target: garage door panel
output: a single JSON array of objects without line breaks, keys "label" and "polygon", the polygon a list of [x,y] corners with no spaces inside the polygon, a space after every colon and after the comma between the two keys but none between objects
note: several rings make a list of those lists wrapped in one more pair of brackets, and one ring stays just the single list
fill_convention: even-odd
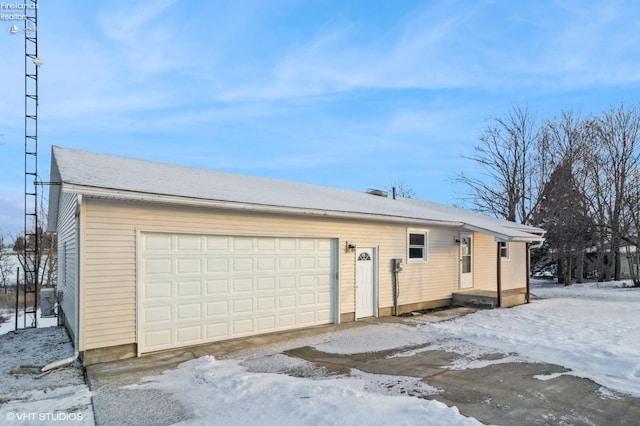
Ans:
[{"label": "garage door panel", "polygon": [[301,306],[311,306],[316,304],[316,297],[315,293],[303,293],[298,295],[298,305]]},{"label": "garage door panel", "polygon": [[177,290],[177,296],[180,297],[196,296],[200,296],[202,292],[202,285],[201,281],[178,281],[175,283]]},{"label": "garage door panel", "polygon": [[282,290],[286,290],[295,289],[296,287],[296,281],[297,281],[295,276],[282,276],[278,278],[278,288]]},{"label": "garage door panel", "polygon": [[206,309],[207,317],[210,318],[229,315],[229,302],[225,300],[221,301],[217,301],[209,302],[206,305]]},{"label": "garage door panel", "polygon": [[262,333],[271,331],[275,331],[277,329],[276,324],[276,315],[271,315],[273,316],[260,317],[256,319],[256,332]]},{"label": "garage door panel", "polygon": [[277,247],[277,243],[275,238],[266,238],[265,237],[257,239],[257,245],[258,251],[266,251],[271,252],[275,251]]},{"label": "garage door panel", "polygon": [[144,262],[143,269],[146,275],[150,276],[171,274],[172,270],[172,263],[173,263],[171,258],[152,258],[148,259]]},{"label": "garage door panel", "polygon": [[298,283],[297,287],[300,288],[304,288],[315,287],[316,284],[315,275],[308,275],[304,276],[300,276],[298,280]]},{"label": "garage door panel", "polygon": [[188,251],[193,251],[200,252],[202,249],[202,244],[203,242],[201,236],[191,235],[177,235],[176,238],[177,245],[177,250],[181,252]]},{"label": "garage door panel", "polygon": [[201,303],[191,303],[189,304],[181,304],[177,306],[176,313],[176,320],[179,321],[195,319],[201,319],[202,314],[201,311]]},{"label": "garage door panel", "polygon": [[276,299],[273,295],[269,297],[261,297],[257,298],[257,309],[262,312],[266,310],[274,310],[276,307]]},{"label": "garage door panel", "polygon": [[284,309],[291,308],[296,306],[296,295],[294,294],[290,294],[288,295],[283,295],[279,296],[278,301],[278,307],[282,309]]},{"label": "garage door panel", "polygon": [[231,314],[233,315],[253,313],[253,299],[251,298],[249,299],[239,299],[233,300],[232,305],[232,310]]},{"label": "garage door panel", "polygon": [[139,344],[142,352],[151,351],[312,325],[330,323],[332,319],[332,288],[334,244],[328,239],[214,236],[176,235],[172,236],[143,233],[140,304],[141,319]]},{"label": "garage door panel", "polygon": [[231,294],[253,294],[253,278],[240,278],[232,280]]},{"label": "garage door panel", "polygon": [[255,281],[257,281],[257,285],[256,290],[259,292],[265,291],[268,292],[272,292],[276,290],[276,277],[270,276],[272,277],[267,277],[259,278]]},{"label": "garage door panel", "polygon": [[298,324],[301,325],[308,325],[315,324],[316,322],[316,314],[313,312],[301,312],[299,313],[298,314]]},{"label": "garage door panel", "polygon": [[145,343],[149,347],[159,347],[164,348],[169,347],[172,343],[171,329],[161,329],[163,330],[149,331],[144,334]]},{"label": "garage door panel", "polygon": [[177,259],[175,272],[180,275],[187,274],[194,274],[192,273],[198,274],[202,272],[201,263],[200,258],[181,258]]},{"label": "garage door panel", "polygon": [[145,323],[152,325],[159,322],[170,322],[172,319],[172,308],[169,304],[164,306],[159,306],[146,308],[144,312],[144,317]]},{"label": "garage door panel", "polygon": [[274,272],[276,269],[276,258],[272,257],[261,257],[257,259],[257,268],[256,268],[259,273],[268,272]]},{"label": "garage door panel", "polygon": [[172,236],[165,234],[156,234],[150,235],[148,234],[145,239],[144,248],[146,253],[163,252],[163,253],[170,252],[172,248]]},{"label": "garage door panel", "polygon": [[232,325],[233,335],[244,336],[250,334],[254,331],[253,323],[254,319],[241,319],[239,320],[233,320]]},{"label": "garage door panel", "polygon": [[249,251],[253,251],[254,243],[254,239],[250,237],[234,237],[232,241],[233,251],[236,252]]},{"label": "garage door panel", "polygon": [[150,282],[147,287],[147,295],[146,293],[147,298],[151,300],[156,299],[170,298],[172,295],[172,282]]},{"label": "garage door panel", "polygon": [[232,258],[232,272],[236,273],[249,272],[253,272],[253,258]]},{"label": "garage door panel", "polygon": [[181,327],[177,329],[176,340],[178,344],[192,344],[197,343],[201,341],[203,336],[202,335],[201,325],[195,325],[188,327]]},{"label": "garage door panel", "polygon": [[209,341],[214,341],[219,340],[230,337],[229,324],[227,320],[223,321],[215,322],[208,322],[205,327],[205,339]]},{"label": "garage door panel", "polygon": [[278,269],[281,271],[293,271],[296,269],[297,259],[296,257],[292,257],[289,256],[285,257],[279,257],[278,260]]},{"label": "garage door panel", "polygon": [[206,273],[227,273],[230,271],[229,266],[229,259],[222,257],[215,258],[207,258],[206,263]]}]

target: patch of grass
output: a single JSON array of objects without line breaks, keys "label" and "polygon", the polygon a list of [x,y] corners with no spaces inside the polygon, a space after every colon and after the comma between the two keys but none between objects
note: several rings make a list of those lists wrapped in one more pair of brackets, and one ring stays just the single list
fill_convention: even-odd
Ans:
[{"label": "patch of grass", "polygon": [[[16,303],[16,296],[15,291],[4,293],[0,291],[0,309],[10,309],[14,310]],[[27,295],[27,305],[32,307],[34,303],[34,298],[35,296],[32,292]],[[19,306],[22,308],[24,305],[24,293],[21,291],[19,295]]]}]

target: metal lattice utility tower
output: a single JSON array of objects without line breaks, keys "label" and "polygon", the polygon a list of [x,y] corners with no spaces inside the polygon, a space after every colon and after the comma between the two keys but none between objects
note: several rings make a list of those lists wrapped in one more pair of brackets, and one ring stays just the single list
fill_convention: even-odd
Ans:
[{"label": "metal lattice utility tower", "polygon": [[[40,240],[41,232],[38,217],[38,94],[38,69],[41,64],[38,54],[37,21],[38,4],[36,0],[25,0],[24,6],[25,58],[25,175],[24,184],[25,188],[24,197],[24,281],[23,291],[24,299],[24,327],[37,327],[38,294],[40,262]],[[27,325],[28,316],[31,323]]]}]

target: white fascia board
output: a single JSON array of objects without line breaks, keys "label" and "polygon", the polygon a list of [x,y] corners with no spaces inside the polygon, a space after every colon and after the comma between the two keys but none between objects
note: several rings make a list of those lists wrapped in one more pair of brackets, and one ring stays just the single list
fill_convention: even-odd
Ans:
[{"label": "white fascia board", "polygon": [[494,236],[497,242],[540,242],[545,240],[542,236],[528,233],[520,231],[516,231],[517,235],[513,234],[509,234],[486,228],[466,223],[463,226],[464,229],[489,235]]},{"label": "white fascia board", "polygon": [[137,192],[93,187],[89,187],[81,185],[66,183],[62,185],[64,190],[91,197],[132,201],[147,202],[198,207],[204,207],[267,213],[316,216],[317,217],[328,217],[346,219],[353,219],[370,220],[399,223],[410,225],[451,227],[459,228],[465,224],[461,222],[434,220],[386,215],[361,213],[357,212],[326,210],[257,204],[219,200],[214,200]]}]

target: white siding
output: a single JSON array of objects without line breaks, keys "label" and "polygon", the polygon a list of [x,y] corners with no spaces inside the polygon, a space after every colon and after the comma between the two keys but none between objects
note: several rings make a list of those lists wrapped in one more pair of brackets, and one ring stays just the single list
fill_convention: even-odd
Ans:
[{"label": "white siding", "polygon": [[66,318],[67,323],[74,338],[74,345],[77,345],[78,331],[76,304],[76,300],[78,288],[78,249],[77,244],[78,220],[76,216],[77,206],[77,195],[63,192],[60,196],[57,234],[58,232],[58,255],[59,257],[58,290],[63,292],[63,297],[60,304]]}]

